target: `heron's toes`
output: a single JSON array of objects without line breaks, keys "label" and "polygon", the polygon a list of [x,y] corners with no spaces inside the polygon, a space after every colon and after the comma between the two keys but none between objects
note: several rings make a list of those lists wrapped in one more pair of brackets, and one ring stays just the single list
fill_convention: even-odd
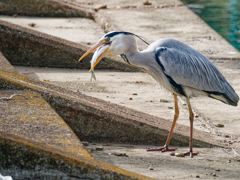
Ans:
[{"label": "heron's toes", "polygon": [[186,156],[190,156],[191,158],[196,155],[200,154],[198,153],[194,153],[189,151],[189,152],[183,154]]}]

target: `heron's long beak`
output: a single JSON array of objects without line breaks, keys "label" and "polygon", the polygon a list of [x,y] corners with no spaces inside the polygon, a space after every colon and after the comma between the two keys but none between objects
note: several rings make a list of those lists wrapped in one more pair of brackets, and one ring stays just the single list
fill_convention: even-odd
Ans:
[{"label": "heron's long beak", "polygon": [[103,44],[101,41],[95,45],[86,52],[79,60],[80,61],[86,56],[97,48]]},{"label": "heron's long beak", "polygon": [[79,60],[80,61],[86,56],[97,48],[104,44],[108,44],[111,42],[108,42],[104,39],[100,41],[87,51]]}]

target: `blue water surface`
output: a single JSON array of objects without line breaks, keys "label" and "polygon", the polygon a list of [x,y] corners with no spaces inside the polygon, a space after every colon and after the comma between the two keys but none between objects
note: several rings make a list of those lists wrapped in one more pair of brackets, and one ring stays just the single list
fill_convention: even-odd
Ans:
[{"label": "blue water surface", "polygon": [[181,0],[182,2],[188,6],[191,10],[197,14],[209,25],[216,31],[221,35],[231,44],[239,50],[240,50],[240,0]]}]

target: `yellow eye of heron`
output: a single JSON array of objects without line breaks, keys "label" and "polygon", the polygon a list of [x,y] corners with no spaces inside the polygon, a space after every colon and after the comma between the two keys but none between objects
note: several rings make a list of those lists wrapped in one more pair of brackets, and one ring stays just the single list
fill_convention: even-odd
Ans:
[{"label": "yellow eye of heron", "polygon": [[106,41],[110,41],[110,37],[108,37],[107,36]]}]

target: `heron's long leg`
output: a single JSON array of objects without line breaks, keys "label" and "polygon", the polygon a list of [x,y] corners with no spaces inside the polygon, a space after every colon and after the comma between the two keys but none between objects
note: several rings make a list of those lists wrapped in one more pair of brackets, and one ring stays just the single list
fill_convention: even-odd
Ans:
[{"label": "heron's long leg", "polygon": [[168,149],[172,135],[176,122],[179,116],[179,110],[178,106],[177,95],[174,94],[174,99],[175,107],[175,111],[174,118],[171,129],[168,136],[167,140],[164,147],[167,149]]},{"label": "heron's long leg", "polygon": [[186,155],[190,155],[188,156],[193,157],[194,155],[198,155],[198,153],[193,153],[192,148],[193,140],[192,142],[193,138],[193,127],[194,115],[192,111],[191,105],[189,99],[188,100],[189,115],[190,125],[190,133],[189,148],[189,152],[183,154]]},{"label": "heron's long leg", "polygon": [[164,152],[167,151],[175,151],[175,149],[170,149],[168,148],[170,143],[170,142],[173,132],[176,122],[179,116],[179,110],[178,106],[177,95],[174,94],[174,99],[175,109],[175,113],[174,118],[171,129],[168,135],[168,137],[164,146],[165,147],[159,148],[148,148],[147,151],[160,151]]}]

